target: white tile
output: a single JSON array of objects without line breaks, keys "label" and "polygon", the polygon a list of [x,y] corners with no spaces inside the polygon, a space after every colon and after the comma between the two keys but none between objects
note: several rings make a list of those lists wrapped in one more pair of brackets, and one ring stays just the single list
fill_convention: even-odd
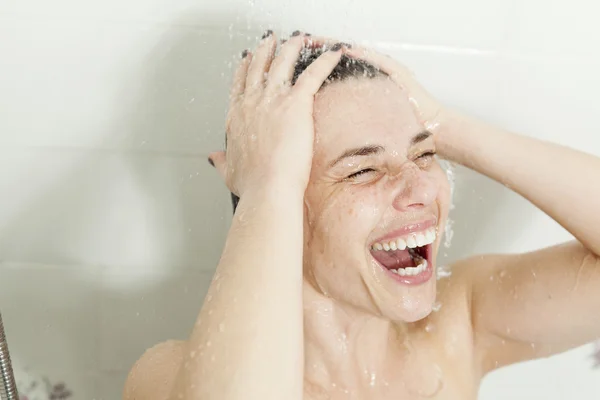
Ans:
[{"label": "white tile", "polygon": [[289,33],[297,29],[308,31],[313,33],[342,36],[346,38],[397,41],[422,44],[496,49],[502,45],[514,13],[514,1],[489,0],[485,2],[474,0],[458,0],[451,2],[443,0],[431,0],[416,2],[381,0],[373,0],[368,2],[337,0],[325,2],[316,0],[289,2],[283,3],[278,0],[229,0],[219,1],[169,0],[91,2],[71,0],[61,0],[51,3],[40,0],[8,0],[13,14],[20,17],[47,19],[98,21],[116,21],[123,23],[151,22],[174,25],[191,25],[200,26],[209,24],[223,28],[232,26],[233,30],[253,37],[263,29],[269,27]]},{"label": "white tile", "polygon": [[567,399],[574,398],[589,399],[596,398],[600,392],[600,383],[597,378],[598,371],[592,369],[592,364],[589,359],[593,348],[588,345],[545,359],[525,362],[495,371],[483,380],[479,398],[483,400],[524,399],[540,398],[555,399]]},{"label": "white tile", "polygon": [[189,0],[133,0],[122,2],[115,0],[109,0],[101,2],[92,1],[58,0],[50,3],[42,0],[4,0],[8,8],[16,15],[22,17],[34,17],[72,19],[105,20],[128,22],[142,22],[171,23],[175,20],[194,14],[202,15],[209,20],[214,20],[217,15],[244,15],[251,7],[250,2],[235,0],[205,1]]},{"label": "white tile", "polygon": [[42,373],[58,369],[79,370],[86,371],[94,368],[98,365],[99,323],[98,313],[99,307],[99,292],[98,288],[100,275],[95,268],[64,268],[40,265],[0,264],[0,306],[10,349],[15,368],[28,369]]},{"label": "white tile", "polygon": [[497,120],[501,117],[498,107],[504,99],[497,95],[502,90],[504,82],[504,64],[501,57],[496,54],[490,53],[430,50],[426,49],[408,49],[379,42],[373,45],[377,50],[392,57],[412,70],[416,78],[434,97],[447,106],[490,119]]},{"label": "white tile", "polygon": [[127,376],[127,371],[121,372],[102,372],[96,377],[95,386],[95,395],[94,400],[114,400],[121,399],[122,397],[124,387]]},{"label": "white tile", "polygon": [[502,400],[506,399],[525,400],[543,398],[550,399],[554,399],[571,398],[569,397],[557,397],[557,393],[560,393],[559,381],[561,380],[561,376],[557,370],[549,363],[541,361],[530,361],[497,370],[485,377],[480,388],[478,399],[483,400]]},{"label": "white tile", "polygon": [[313,34],[335,36],[357,40],[374,40],[436,46],[451,46],[484,49],[497,49],[502,47],[511,18],[513,1],[494,1],[461,0],[450,2],[442,0],[434,0],[414,2],[402,1],[374,0],[366,2],[341,0],[324,2],[315,0],[292,3],[283,7],[281,2],[276,0],[257,0],[247,17],[252,21],[263,21],[263,25],[270,25],[280,29],[291,31],[297,29],[309,31]]},{"label": "white tile", "polygon": [[33,149],[22,149],[9,152],[0,152],[0,191],[11,194],[0,199],[0,251],[5,259],[45,263],[80,265],[112,265],[151,268],[168,271],[173,268],[212,269],[217,263],[226,231],[225,218],[231,218],[231,207],[229,195],[217,172],[208,164],[206,157],[190,157],[184,158],[123,153]]},{"label": "white tile", "polygon": [[515,19],[509,31],[507,43],[507,51],[520,53],[525,55],[538,54],[549,54],[556,60],[575,55],[583,56],[587,60],[599,58],[598,52],[593,49],[600,47],[600,36],[598,32],[597,16],[600,12],[600,3],[586,0],[574,0],[570,1],[556,0],[521,0],[515,8]]},{"label": "white tile", "polygon": [[114,23],[79,20],[15,20],[0,22],[0,36],[7,38],[0,43],[3,61],[0,70],[0,145],[60,146],[191,154],[202,154],[221,149],[224,144],[224,124],[233,59],[237,60],[243,47],[237,36],[232,39],[227,28],[202,30],[195,27]]},{"label": "white tile", "polygon": [[[103,278],[105,290],[101,305],[100,356],[99,368],[103,371],[116,372],[129,370],[145,350],[163,341],[173,339],[184,340],[189,336],[212,278],[212,273],[204,272],[172,273],[168,275],[158,275],[145,271],[128,271],[113,268],[105,271]],[[116,288],[114,283],[120,280],[127,282],[136,281],[135,285]]]},{"label": "white tile", "polygon": [[549,140],[600,155],[600,139],[595,134],[596,128],[590,123],[592,116],[600,114],[600,104],[597,100],[597,94],[600,90],[600,81],[597,77],[597,72],[600,67],[600,60],[595,61],[582,57],[567,58],[559,60],[549,57],[516,57],[505,57],[502,90],[498,96],[504,118],[504,126],[544,140]]}]

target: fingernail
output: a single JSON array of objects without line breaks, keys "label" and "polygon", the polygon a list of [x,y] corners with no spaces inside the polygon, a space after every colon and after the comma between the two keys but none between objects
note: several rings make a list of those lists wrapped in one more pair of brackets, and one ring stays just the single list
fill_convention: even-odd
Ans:
[{"label": "fingernail", "polygon": [[306,34],[304,35],[309,37],[313,35],[310,33],[304,33]]},{"label": "fingernail", "polygon": [[211,166],[215,167],[214,163],[211,158],[208,158],[208,161]]},{"label": "fingernail", "polygon": [[337,51],[341,50],[342,46],[342,43],[337,43],[331,47],[331,51]]},{"label": "fingernail", "polygon": [[298,36],[302,33],[298,30],[297,30],[293,32],[291,36],[293,37]]},{"label": "fingernail", "polygon": [[262,39],[264,39],[272,35],[273,33],[273,31],[272,30],[268,30],[263,34]]},{"label": "fingernail", "polygon": [[244,59],[246,56],[247,58],[248,52],[248,50],[244,50],[241,54],[241,58]]}]

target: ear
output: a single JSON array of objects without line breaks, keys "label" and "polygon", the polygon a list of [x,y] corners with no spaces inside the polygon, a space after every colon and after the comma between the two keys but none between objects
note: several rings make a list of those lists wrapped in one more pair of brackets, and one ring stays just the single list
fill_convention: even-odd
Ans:
[{"label": "ear", "polygon": [[224,181],[226,181],[227,173],[226,168],[227,170],[226,159],[226,153],[223,151],[219,151],[217,152],[213,152],[209,154],[209,162],[216,168],[218,172],[221,176]]}]

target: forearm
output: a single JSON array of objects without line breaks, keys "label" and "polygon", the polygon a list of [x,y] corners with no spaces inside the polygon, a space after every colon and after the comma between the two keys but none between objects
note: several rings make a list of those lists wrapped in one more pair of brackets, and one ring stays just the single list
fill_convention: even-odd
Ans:
[{"label": "forearm", "polygon": [[185,399],[203,400],[282,399],[300,400],[302,396],[303,374],[302,256],[303,248],[303,194],[279,189],[277,193],[244,195],[237,209],[218,268],[188,344],[189,353],[184,362],[173,398],[183,392]]},{"label": "forearm", "polygon": [[476,120],[453,115],[453,121],[447,124],[438,135],[438,152],[444,157],[481,173],[505,185],[527,199],[559,223],[579,240],[582,244],[596,255],[600,254],[600,158],[562,146],[511,133]]}]

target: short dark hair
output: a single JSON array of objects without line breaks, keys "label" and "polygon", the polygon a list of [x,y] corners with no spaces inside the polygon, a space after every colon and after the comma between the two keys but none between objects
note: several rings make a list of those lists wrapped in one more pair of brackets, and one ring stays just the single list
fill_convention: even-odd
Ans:
[{"label": "short dark hair", "polygon": [[[369,63],[365,61],[351,58],[343,54],[339,63],[324,82],[321,88],[332,82],[347,80],[351,78],[361,78],[374,79],[372,78],[387,76],[387,74]],[[301,52],[298,60],[295,66],[294,73],[292,80],[292,85],[294,85],[299,77],[320,55],[324,53],[327,49],[322,47],[316,48],[305,47]],[[234,214],[240,199],[240,198],[231,192],[231,197]]]}]

